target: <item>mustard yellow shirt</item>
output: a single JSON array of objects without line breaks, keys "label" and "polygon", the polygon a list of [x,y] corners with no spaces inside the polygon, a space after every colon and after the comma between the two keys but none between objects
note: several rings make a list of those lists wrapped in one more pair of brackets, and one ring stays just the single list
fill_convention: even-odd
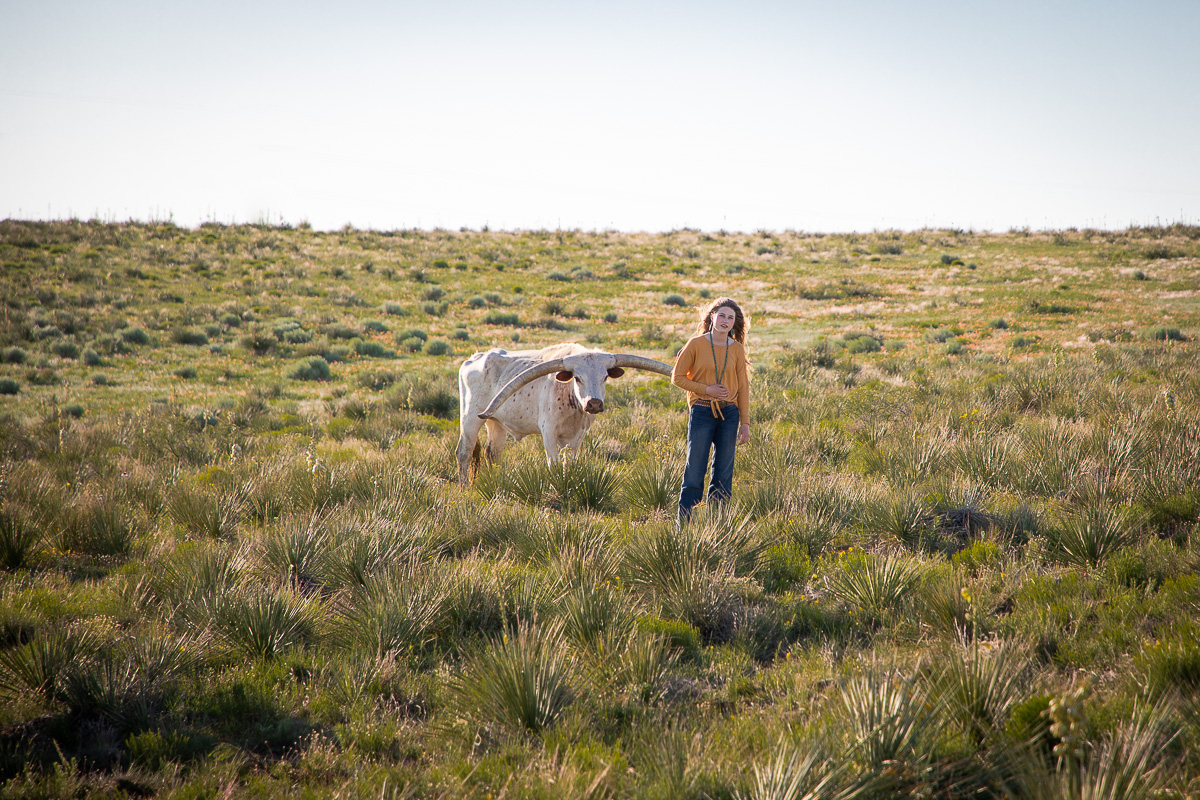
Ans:
[{"label": "mustard yellow shirt", "polygon": [[[748,363],[745,350],[741,343],[729,338],[727,345],[712,345],[706,334],[690,338],[678,355],[672,374],[672,383],[688,392],[688,406],[700,402],[707,402],[712,399],[706,392],[706,386],[720,382],[724,384],[730,392],[726,400],[738,406],[740,424],[749,424],[750,388],[747,373]],[[722,381],[718,381],[718,372],[725,362],[728,347],[728,361]],[[714,364],[714,350],[716,359]]]}]

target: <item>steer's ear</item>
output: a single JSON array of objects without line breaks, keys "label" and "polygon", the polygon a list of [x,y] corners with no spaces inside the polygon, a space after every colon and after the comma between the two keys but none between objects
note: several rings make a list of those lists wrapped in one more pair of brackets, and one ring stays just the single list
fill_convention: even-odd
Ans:
[{"label": "steer's ear", "polygon": [[616,367],[612,367],[607,370],[608,377],[613,379],[620,378],[625,372],[624,368]]},{"label": "steer's ear", "polygon": [[556,380],[560,382],[570,382],[574,376],[572,371],[567,370],[563,370],[556,373],[555,376]]}]

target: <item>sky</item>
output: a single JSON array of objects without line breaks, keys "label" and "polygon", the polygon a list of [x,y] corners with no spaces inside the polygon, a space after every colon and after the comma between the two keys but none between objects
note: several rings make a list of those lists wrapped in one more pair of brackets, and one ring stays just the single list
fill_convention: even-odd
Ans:
[{"label": "sky", "polygon": [[663,231],[681,228],[834,232],[943,227],[996,231],[1200,222],[1200,6],[1198,0],[947,2],[932,1],[634,2],[343,0],[339,3],[163,0],[0,0],[0,219],[172,220],[178,224],[308,221],[314,228],[462,228]]}]

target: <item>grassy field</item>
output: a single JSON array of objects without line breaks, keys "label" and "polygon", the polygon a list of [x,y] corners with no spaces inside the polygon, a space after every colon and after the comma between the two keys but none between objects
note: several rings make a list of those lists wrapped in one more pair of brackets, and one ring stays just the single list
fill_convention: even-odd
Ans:
[{"label": "grassy field", "polygon": [[[797,232],[365,231],[251,226],[10,222],[0,222],[0,796],[481,798],[1194,797],[1200,784],[1200,227],[991,233],[951,230],[834,235]],[[616,381],[580,456],[548,471],[536,436],[508,449],[503,469],[484,468],[469,489],[456,486],[457,365],[474,351],[572,341],[669,360],[695,328],[695,307],[724,294],[738,299],[752,320],[753,442],[738,452],[733,509],[677,531],[672,522],[685,438],[684,394],[659,377],[635,373]]]}]

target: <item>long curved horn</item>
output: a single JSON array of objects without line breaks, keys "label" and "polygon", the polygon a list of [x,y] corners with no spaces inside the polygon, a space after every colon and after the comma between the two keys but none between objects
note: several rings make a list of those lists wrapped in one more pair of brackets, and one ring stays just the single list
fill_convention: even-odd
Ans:
[{"label": "long curved horn", "polygon": [[633,368],[646,370],[669,376],[671,375],[673,370],[672,366],[650,358],[629,354],[615,354],[615,366],[623,368]]},{"label": "long curved horn", "polygon": [[563,359],[559,358],[539,363],[525,370],[514,377],[497,392],[483,412],[477,416],[481,419],[490,419],[500,405],[501,405],[519,390],[532,381],[543,376],[562,370],[563,366]]}]

